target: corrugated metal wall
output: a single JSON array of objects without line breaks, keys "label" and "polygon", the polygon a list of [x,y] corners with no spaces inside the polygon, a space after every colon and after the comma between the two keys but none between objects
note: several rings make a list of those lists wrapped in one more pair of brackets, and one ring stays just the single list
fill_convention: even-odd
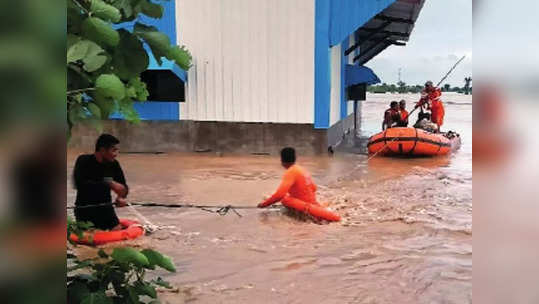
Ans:
[{"label": "corrugated metal wall", "polygon": [[215,121],[314,123],[314,0],[176,0],[176,5],[178,44],[187,46],[193,56],[193,67],[189,70],[186,92],[186,102],[180,104],[180,119]]}]

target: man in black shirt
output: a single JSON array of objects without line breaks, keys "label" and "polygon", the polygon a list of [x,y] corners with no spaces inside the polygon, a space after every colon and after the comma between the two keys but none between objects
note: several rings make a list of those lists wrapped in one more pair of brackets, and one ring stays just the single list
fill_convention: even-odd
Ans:
[{"label": "man in black shirt", "polygon": [[122,207],[126,205],[126,197],[128,193],[128,187],[121,167],[116,158],[119,151],[118,146],[119,140],[113,136],[108,134],[102,134],[97,140],[94,154],[81,155],[77,158],[73,173],[74,185],[77,190],[77,194],[75,204],[75,216],[77,221],[88,221],[93,223],[96,228],[101,229],[110,229],[114,230],[121,229],[118,218],[112,205],[103,206],[87,207],[86,206],[112,203],[111,190],[118,194],[115,202],[118,207]]}]

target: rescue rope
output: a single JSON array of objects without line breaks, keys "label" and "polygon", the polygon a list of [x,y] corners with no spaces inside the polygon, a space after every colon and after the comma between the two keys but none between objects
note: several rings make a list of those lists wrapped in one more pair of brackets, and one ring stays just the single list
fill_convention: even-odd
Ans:
[{"label": "rescue rope", "polygon": [[388,142],[386,142],[386,144],[380,149],[367,159],[367,161],[371,160],[373,158],[379,153],[385,149],[388,145],[389,144],[394,141],[398,139],[400,137],[394,137],[393,139]]},{"label": "rescue rope", "polygon": [[[243,216],[235,209],[260,209],[256,206],[248,206],[218,205],[206,205],[184,204],[167,204],[150,202],[146,203],[140,202],[135,202],[133,203],[128,203],[129,210],[136,214],[143,219],[143,220],[151,225],[153,225],[137,211],[135,210],[134,206],[149,207],[155,207],[178,208],[196,208],[207,212],[214,213],[218,214],[222,216],[226,215],[229,211],[233,211],[239,218]],[[67,206],[67,209],[82,209],[100,207],[110,206],[114,206],[114,203],[104,203],[100,204],[96,204],[79,206]],[[280,208],[263,208],[266,210],[276,210]]]}]

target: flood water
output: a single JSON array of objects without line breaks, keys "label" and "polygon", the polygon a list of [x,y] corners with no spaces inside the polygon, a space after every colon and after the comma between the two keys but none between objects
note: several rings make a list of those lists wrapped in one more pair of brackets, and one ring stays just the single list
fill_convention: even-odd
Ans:
[{"label": "flood water", "polygon": [[[472,115],[471,96],[443,94],[446,112],[444,130],[455,130],[461,134],[463,147],[455,153],[445,157],[410,159],[400,159],[376,157],[368,161],[366,155],[339,152],[333,156],[299,157],[298,163],[310,171],[319,187],[318,198],[343,217],[341,222],[322,225],[288,216],[281,210],[242,209],[240,217],[231,212],[224,217],[196,209],[136,208],[153,224],[169,227],[129,243],[133,246],[154,248],[172,257],[179,271],[172,274],[162,271],[155,272],[179,288],[179,292],[159,294],[164,303],[458,303],[470,303],[472,296]],[[278,186],[283,170],[276,156],[223,156],[212,153],[186,154],[121,154],[118,158],[125,172],[130,189],[130,202],[187,203],[223,205],[255,206]],[[362,106],[362,135],[371,135],[380,131],[381,118],[390,101],[405,98],[411,108],[418,95],[368,95]],[[68,173],[70,177],[75,157],[82,151],[68,151]],[[135,218],[128,208],[117,209],[120,217]],[[75,191],[69,186],[67,202],[74,202]]]}]

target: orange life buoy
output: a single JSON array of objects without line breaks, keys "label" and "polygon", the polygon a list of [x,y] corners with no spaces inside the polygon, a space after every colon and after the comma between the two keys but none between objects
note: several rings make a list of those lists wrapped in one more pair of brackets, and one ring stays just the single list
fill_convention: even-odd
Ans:
[{"label": "orange life buoy", "polygon": [[284,206],[298,210],[309,214],[317,218],[318,218],[330,221],[340,221],[340,216],[318,205],[307,203],[301,200],[289,196],[284,198],[281,202]]},{"label": "orange life buoy", "polygon": [[126,228],[121,230],[111,231],[103,231],[99,230],[94,232],[88,233],[84,233],[83,238],[79,239],[77,235],[73,234],[70,235],[70,240],[77,243],[91,245],[99,245],[107,243],[131,239],[134,239],[144,234],[144,228],[135,221],[126,219],[120,219],[119,221],[121,225]]}]

